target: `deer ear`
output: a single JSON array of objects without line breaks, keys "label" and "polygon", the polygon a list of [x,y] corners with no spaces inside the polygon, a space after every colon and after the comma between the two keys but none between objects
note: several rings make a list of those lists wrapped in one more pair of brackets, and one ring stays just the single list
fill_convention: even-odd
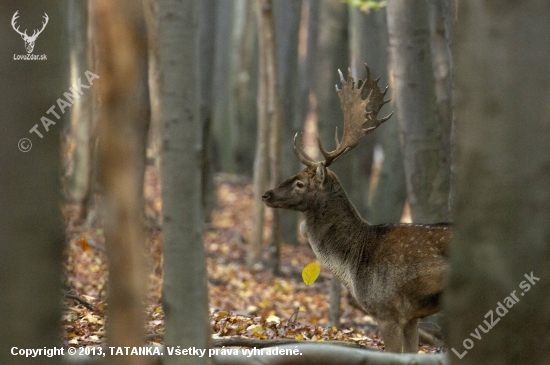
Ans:
[{"label": "deer ear", "polygon": [[316,175],[317,181],[323,185],[325,185],[324,184],[326,180],[326,166],[323,164],[325,163],[319,163],[316,169]]}]

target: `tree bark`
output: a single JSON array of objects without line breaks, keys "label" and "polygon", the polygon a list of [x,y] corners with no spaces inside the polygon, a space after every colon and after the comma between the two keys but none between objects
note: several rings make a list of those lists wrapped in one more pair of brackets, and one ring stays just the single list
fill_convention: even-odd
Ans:
[{"label": "tree bark", "polygon": [[[261,16],[259,19],[259,27],[261,42],[263,42],[262,50],[266,53],[264,60],[266,62],[267,74],[267,105],[262,106],[267,109],[269,131],[269,151],[270,181],[272,186],[279,184],[281,180],[281,153],[282,115],[281,101],[279,89],[280,89],[277,44],[275,36],[275,28],[273,14],[273,0],[261,0]],[[276,209],[273,211],[272,232],[270,246],[270,252],[269,265],[275,275],[279,275],[279,269],[281,238],[281,216],[283,211]]]},{"label": "tree bark", "polygon": [[[339,83],[338,68],[346,75],[349,64],[348,8],[346,4],[330,0],[320,0],[319,19],[320,26],[317,41],[316,59],[314,81],[315,92],[317,99],[317,121],[318,133],[328,151],[333,149],[334,133],[337,126],[342,130],[343,122],[343,115],[339,99],[334,86]],[[357,155],[350,154],[330,168],[338,175],[342,184],[352,199],[358,198],[351,187]],[[332,306],[340,303],[341,293],[340,286],[335,284],[339,280],[333,277],[334,283],[330,288],[330,302]],[[328,310],[334,316],[340,310],[333,307]],[[335,317],[331,320],[336,322]]]},{"label": "tree bark", "polygon": [[[12,347],[22,349],[60,348],[62,344],[60,334],[61,302],[62,252],[65,240],[60,209],[61,196],[60,173],[60,133],[62,127],[67,121],[55,103],[69,88],[68,34],[66,13],[67,5],[66,1],[51,1],[38,6],[31,2],[21,2],[15,7],[13,2],[0,2],[0,19],[6,30],[4,36],[0,38],[0,47],[6,55],[0,73],[3,86],[0,90],[2,141],[0,145],[0,164],[2,175],[0,182],[0,205],[5,213],[0,216],[0,308],[3,320],[0,330],[0,364],[36,364],[36,358],[11,355]],[[47,61],[8,60],[7,56],[26,54],[22,38],[8,26],[17,9],[18,13],[17,25],[39,29],[45,12],[49,18],[49,23],[36,42],[33,55],[47,55]],[[40,357],[40,364],[59,364],[59,357]],[[43,116],[55,123],[46,130],[40,121]],[[54,111],[60,115],[59,120],[46,112],[55,105]],[[35,124],[42,137],[29,131]]]},{"label": "tree bark", "polygon": [[235,109],[236,117],[236,121],[239,127],[238,132],[239,139],[236,156],[238,163],[237,173],[249,176],[253,176],[254,155],[252,152],[255,147],[255,137],[257,133],[257,118],[258,72],[258,36],[255,6],[244,6],[242,18],[243,25],[242,26],[243,30],[240,34],[240,39],[235,47],[238,52],[238,64],[235,70],[236,77],[234,86],[236,103]]},{"label": "tree bark", "polygon": [[454,126],[454,120],[452,100],[452,67],[451,44],[451,30],[453,26],[454,18],[454,0],[430,0],[429,7],[430,14],[429,18],[430,24],[432,60],[434,69],[435,89],[437,104],[437,112],[439,120],[441,124],[441,135],[445,159],[445,165],[450,173],[450,183],[449,210],[451,210],[453,180],[455,176],[454,172],[453,163],[452,152],[454,148],[452,141]]},{"label": "tree bark", "polygon": [[212,126],[214,149],[213,159],[216,171],[235,173],[241,169],[237,162],[239,135],[239,127],[236,119],[235,100],[235,91],[238,53],[237,48],[239,36],[244,30],[242,24],[245,3],[241,0],[235,1],[219,1],[216,22],[216,39],[213,94],[215,102],[213,106],[213,122]]},{"label": "tree bark", "polygon": [[261,198],[266,189],[269,171],[268,168],[269,146],[269,123],[270,119],[268,107],[269,99],[269,85],[270,81],[269,68],[269,49],[266,31],[263,16],[263,11],[271,11],[271,7],[264,10],[264,4],[262,0],[257,0],[255,4],[258,28],[260,33],[259,40],[259,80],[257,104],[258,112],[258,120],[253,182],[253,225],[251,235],[248,259],[248,267],[260,262],[261,258],[263,243],[264,214],[265,210],[264,205]]},{"label": "tree bark", "polygon": [[[202,238],[201,179],[202,151],[202,123],[200,108],[198,23],[199,5],[197,1],[174,1],[159,1],[159,48],[161,92],[162,130],[162,158],[161,171],[163,211],[163,255],[164,259],[163,298],[163,307],[165,315],[165,342],[167,346],[195,347],[201,349],[209,349],[211,330],[209,322],[205,256]],[[169,364],[208,364],[212,360],[207,357],[170,356],[165,352],[164,363]]]},{"label": "tree bark", "polygon": [[162,141],[161,134],[161,118],[159,94],[160,83],[159,68],[159,52],[158,48],[159,40],[158,7],[158,0],[143,0],[145,22],[146,22],[148,41],[148,82],[151,113],[150,120],[150,128],[148,148],[148,158],[152,159],[157,170],[160,170],[161,156],[160,150]]},{"label": "tree bark", "polygon": [[[287,1],[283,0],[274,0],[273,3],[278,64],[278,79],[282,109],[281,116],[283,123],[281,134],[281,152],[282,156],[281,165],[282,177],[290,176],[299,171],[299,163],[295,157],[293,147],[293,138],[295,133],[300,130],[302,122],[296,125],[298,119],[296,115],[298,113],[297,104],[299,79],[298,74],[298,46],[302,5],[302,0]],[[281,227],[281,236],[283,241],[292,245],[297,245],[297,231],[298,216],[296,212],[287,211],[279,215]]]},{"label": "tree bark", "polygon": [[[141,1],[129,6],[123,1],[101,1],[93,3],[94,30],[97,35],[98,52],[97,57],[98,88],[101,102],[99,110],[100,118],[99,172],[104,194],[103,209],[104,213],[106,251],[109,264],[108,309],[107,336],[109,345],[118,347],[139,346],[144,343],[144,314],[143,301],[145,297],[145,266],[143,260],[144,254],[145,234],[143,224],[143,192],[146,138],[149,116],[142,105],[148,105],[147,90],[147,43]],[[112,363],[145,364],[147,360],[139,355],[122,358],[111,358]]]},{"label": "tree bark", "polygon": [[375,74],[381,77],[380,85],[389,85],[389,96],[392,100],[385,109],[394,111],[394,115],[389,122],[380,126],[375,134],[383,152],[383,157],[375,186],[370,193],[368,214],[365,218],[372,224],[377,224],[393,222],[399,222],[402,215],[407,196],[402,150],[400,143],[398,128],[399,128],[399,112],[395,106],[395,101],[393,97],[394,87],[393,79],[389,77],[391,65],[388,64],[388,51],[389,45],[386,9],[371,11],[366,18],[366,27],[365,31],[369,35],[364,37],[363,42],[368,63]]},{"label": "tree bark", "polygon": [[[374,12],[367,14],[359,9],[357,6],[349,5],[349,42],[350,66],[353,74],[356,79],[361,79],[365,73],[365,62],[369,65],[370,70],[379,78],[383,75],[377,70],[384,70],[379,66],[378,61],[381,52],[386,52],[378,47],[380,35],[380,30],[372,31],[373,25],[375,29],[374,16]],[[366,220],[370,220],[369,202],[370,184],[372,176],[372,172],[374,152],[374,148],[378,133],[371,133],[364,137],[356,148],[354,154],[356,154],[355,164],[352,175],[350,198],[354,203],[360,214]]]},{"label": "tree bark", "polygon": [[[318,131],[326,149],[335,149],[334,140],[335,129],[337,125],[342,132],[343,116],[339,99],[334,86],[340,82],[337,70],[340,69],[346,76],[349,64],[348,8],[346,4],[331,0],[320,0],[319,20],[320,26],[317,41],[315,72],[313,76],[315,93],[317,98],[317,117]],[[353,171],[357,157],[355,154],[350,154],[330,168],[337,174],[353,201],[354,192],[351,188]]]},{"label": "tree bark", "polygon": [[[92,141],[91,139],[92,115],[92,93],[84,93],[78,98],[76,98],[71,110],[71,133],[74,139],[73,164],[73,169],[71,173],[70,192],[71,199],[82,202],[89,193],[90,186]],[[91,53],[91,48],[88,42],[88,1],[75,1],[73,0],[69,2],[69,26],[72,36],[70,39],[71,43],[70,63],[71,71],[71,84],[76,84],[79,77],[92,68]],[[86,219],[87,207],[85,204],[80,211],[81,219]]]},{"label": "tree bark", "polygon": [[202,148],[203,152],[202,165],[202,204],[203,214],[206,221],[210,221],[210,215],[216,204],[215,186],[213,178],[211,147],[212,138],[211,134],[213,107],[213,95],[212,91],[214,72],[215,43],[216,25],[217,5],[216,0],[202,0],[200,4],[199,38],[200,80],[200,115],[202,127]]},{"label": "tree bark", "polygon": [[441,126],[437,114],[433,72],[429,39],[428,12],[428,3],[423,0],[392,0],[387,2],[387,10],[391,60],[395,85],[394,96],[398,112],[409,202],[413,222],[431,223],[449,220],[448,202],[449,192],[449,171],[445,161],[441,137]]},{"label": "tree bark", "polygon": [[[445,304],[449,320],[448,336],[452,363],[489,364],[544,364],[548,362],[550,315],[548,296],[550,289],[550,208],[550,122],[548,61],[550,57],[550,9],[546,1],[539,0],[526,3],[507,2],[503,3],[464,1],[459,2],[455,49],[458,160],[457,167],[460,172],[456,192],[450,287],[446,293]],[[480,327],[491,328],[489,332],[480,331]],[[479,331],[481,340],[472,337]]]}]

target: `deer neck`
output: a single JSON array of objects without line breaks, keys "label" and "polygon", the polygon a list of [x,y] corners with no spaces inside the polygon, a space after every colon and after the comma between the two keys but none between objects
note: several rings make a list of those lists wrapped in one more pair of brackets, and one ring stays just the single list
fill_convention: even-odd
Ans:
[{"label": "deer neck", "polygon": [[317,202],[312,208],[304,212],[305,219],[309,234],[314,234],[317,236],[336,235],[342,229],[353,229],[366,223],[361,217],[356,209],[349,199],[343,188],[339,186],[332,194],[328,194]]},{"label": "deer neck", "polygon": [[318,201],[315,207],[304,212],[305,218],[302,228],[302,232],[307,238],[317,258],[353,292],[353,278],[357,269],[358,257],[362,256],[364,247],[354,246],[353,242],[362,242],[361,238],[368,228],[368,223],[363,220],[341,186],[337,186],[335,190]]}]

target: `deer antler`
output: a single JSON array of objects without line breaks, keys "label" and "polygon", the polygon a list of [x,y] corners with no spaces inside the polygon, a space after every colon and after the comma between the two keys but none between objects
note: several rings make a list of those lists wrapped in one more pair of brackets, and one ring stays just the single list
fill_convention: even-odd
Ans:
[{"label": "deer antler", "polygon": [[338,140],[338,129],[336,128],[335,138],[336,140],[336,149],[331,152],[327,152],[323,147],[319,135],[317,138],[319,148],[325,159],[324,161],[316,161],[307,155],[303,149],[303,144],[297,149],[296,142],[297,134],[294,139],[294,149],[297,156],[300,161],[307,166],[314,166],[320,163],[328,166],[337,159],[355,147],[362,137],[376,129],[381,124],[389,119],[393,114],[393,112],[381,119],[377,119],[378,113],[384,104],[392,99],[384,100],[384,97],[387,92],[388,88],[381,92],[378,83],[379,79],[372,79],[370,71],[366,64],[367,77],[364,82],[359,79],[357,90],[354,86],[354,80],[351,75],[351,71],[348,67],[348,79],[345,80],[340,70],[338,70],[342,84],[341,91],[336,85],[336,90],[339,96],[344,116],[344,121],[343,136],[341,141]]},{"label": "deer antler", "polygon": [[13,15],[11,23],[13,29],[22,36],[27,36],[26,34],[26,30],[23,32],[19,31],[19,27],[18,25],[16,29],[16,19],[19,17],[18,12],[17,10]]}]

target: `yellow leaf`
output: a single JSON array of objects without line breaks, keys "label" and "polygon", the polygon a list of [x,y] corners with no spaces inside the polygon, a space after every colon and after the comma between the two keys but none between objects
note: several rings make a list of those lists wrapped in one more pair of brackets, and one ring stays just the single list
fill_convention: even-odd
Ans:
[{"label": "yellow leaf", "polygon": [[295,337],[296,340],[304,340],[304,338],[302,334],[297,334]]},{"label": "yellow leaf", "polygon": [[253,327],[251,330],[252,333],[262,334],[266,331],[264,327],[260,325]]},{"label": "yellow leaf", "polygon": [[306,285],[311,285],[318,277],[320,273],[320,266],[318,262],[312,262],[305,267],[302,272],[302,276],[303,280]]}]

